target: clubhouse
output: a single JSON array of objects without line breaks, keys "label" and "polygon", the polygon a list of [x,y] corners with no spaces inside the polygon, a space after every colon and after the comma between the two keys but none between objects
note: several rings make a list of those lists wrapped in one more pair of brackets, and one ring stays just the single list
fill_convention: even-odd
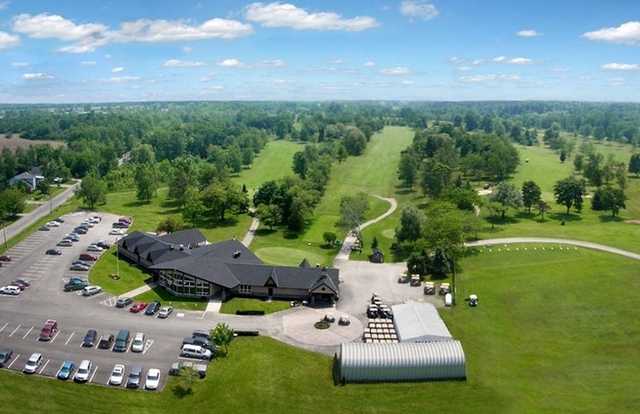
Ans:
[{"label": "clubhouse", "polygon": [[266,265],[252,252],[236,239],[210,244],[198,229],[190,229],[162,235],[135,231],[117,242],[119,255],[138,265],[151,273],[161,286],[174,295],[184,297],[212,298],[217,297],[224,301],[231,297],[272,298],[294,300],[305,300],[312,304],[320,304],[333,303],[339,299],[339,273],[337,269],[311,266],[306,259],[298,266],[278,266]]}]

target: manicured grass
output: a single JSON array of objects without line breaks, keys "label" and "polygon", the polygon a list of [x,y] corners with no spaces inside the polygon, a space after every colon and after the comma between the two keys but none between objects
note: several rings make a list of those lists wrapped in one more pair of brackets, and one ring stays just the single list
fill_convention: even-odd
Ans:
[{"label": "manicured grass", "polygon": [[268,314],[288,309],[290,308],[289,301],[275,300],[269,301],[257,299],[245,298],[232,298],[221,305],[220,313],[231,314],[236,314],[236,311],[245,311],[249,310],[258,311],[263,311]]},{"label": "manicured grass", "polygon": [[206,300],[195,298],[186,298],[174,296],[161,287],[156,287],[156,288],[135,297],[134,300],[149,303],[155,301],[161,302],[163,306],[171,306],[177,309],[201,311],[206,309],[208,301]]},{"label": "manicured grass", "polygon": [[[586,250],[562,249],[530,245],[487,250],[464,259],[458,281],[459,295],[479,294],[480,306],[469,309],[462,300],[454,309],[442,309],[441,314],[453,336],[462,341],[467,361],[467,380],[417,383],[333,385],[331,371],[332,358],[291,347],[268,338],[238,338],[232,343],[228,357],[218,359],[210,365],[207,379],[197,382],[192,394],[179,398],[172,390],[173,378],[164,391],[157,393],[123,391],[91,385],[80,385],[0,371],[0,396],[5,412],[40,412],[44,400],[49,413],[67,413],[70,407],[79,412],[112,413],[115,407],[126,407],[126,412],[147,413],[190,413],[214,409],[218,413],[279,413],[303,411],[307,413],[423,413],[428,412],[475,413],[571,413],[638,412],[640,405],[636,390],[640,375],[639,329],[637,323],[638,262],[612,255]],[[39,398],[11,398],[17,395],[30,395],[36,388]]]},{"label": "manicured grass", "polygon": [[[262,259],[265,263],[295,266],[299,265],[305,258],[313,265],[318,264],[325,264],[327,260],[327,256],[322,256],[310,251],[288,247],[265,247],[255,250],[256,255]],[[328,249],[328,255],[336,251],[335,249]]]},{"label": "manicured grass", "polygon": [[[394,196],[397,180],[396,173],[400,152],[410,144],[413,137],[411,129],[400,127],[386,127],[382,132],[374,135],[364,154],[358,157],[350,157],[344,162],[334,164],[329,182],[322,200],[316,208],[310,224],[302,234],[294,238],[287,238],[287,234],[281,231],[259,233],[251,247],[259,254],[264,248],[283,247],[294,250],[301,250],[326,258],[318,263],[330,264],[338,249],[326,249],[322,247],[324,243],[322,238],[323,232],[334,231],[341,240],[345,234],[344,230],[337,228],[336,223],[339,219],[339,209],[340,199],[346,195],[351,195],[361,192],[383,196]],[[389,208],[389,204],[374,197],[369,197],[370,207],[366,219],[377,217]],[[285,260],[279,264],[293,264],[293,259],[288,260],[285,256]],[[279,258],[266,255],[271,261]]]},{"label": "manicured grass", "polygon": [[279,140],[269,142],[255,159],[251,168],[243,170],[237,177],[233,177],[233,181],[240,185],[244,184],[247,188],[249,194],[253,194],[261,184],[267,181],[274,180],[293,174],[291,167],[294,153],[302,149],[303,145],[289,141]]},{"label": "manicured grass", "polygon": [[[144,281],[151,278],[151,276],[135,265],[125,260],[117,258],[116,251],[116,247],[112,246],[108,251],[104,252],[96,263],[89,272],[89,280],[91,284],[95,284],[101,286],[104,291],[115,295],[119,295],[143,285]],[[112,274],[116,274],[119,266],[119,274],[120,278],[116,280],[110,277]]]}]

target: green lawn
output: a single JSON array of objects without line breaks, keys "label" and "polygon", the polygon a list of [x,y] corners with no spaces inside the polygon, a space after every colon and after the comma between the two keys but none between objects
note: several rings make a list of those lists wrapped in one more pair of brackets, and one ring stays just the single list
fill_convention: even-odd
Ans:
[{"label": "green lawn", "polygon": [[290,308],[289,301],[277,300],[268,301],[264,300],[247,298],[232,298],[221,305],[220,313],[231,314],[236,314],[236,311],[245,311],[250,310],[259,311],[263,311],[268,314],[288,309]]},{"label": "green lawn", "polygon": [[161,302],[163,306],[171,306],[177,309],[201,311],[206,309],[208,301],[206,300],[195,298],[189,298],[177,297],[171,294],[161,287],[157,287],[134,298],[137,301],[142,301],[148,303],[155,301]]},{"label": "green lawn", "polygon": [[233,177],[233,181],[240,185],[245,185],[250,194],[253,194],[261,184],[267,181],[274,180],[293,174],[291,167],[294,153],[302,149],[303,145],[289,141],[279,140],[274,141],[270,141],[255,159],[251,168],[243,170],[237,177]]},{"label": "green lawn", "polygon": [[[334,164],[324,197],[316,208],[311,223],[302,234],[294,238],[287,238],[287,234],[281,231],[270,232],[266,231],[260,232],[251,246],[258,256],[269,262],[288,265],[297,264],[306,256],[313,263],[330,264],[338,250],[323,248],[322,234],[327,231],[335,231],[341,239],[345,232],[335,226],[339,218],[339,204],[342,197],[360,192],[392,197],[395,193],[397,180],[396,171],[401,151],[412,142],[413,134],[410,129],[401,127],[386,127],[382,132],[374,135],[364,154],[358,157],[350,157],[344,162]],[[370,197],[370,208],[366,218],[373,218],[380,215],[389,208],[389,204],[374,197]]]},{"label": "green lawn", "polygon": [[[119,295],[141,286],[145,280],[149,279],[151,276],[136,266],[125,260],[117,258],[115,245],[103,254],[90,271],[89,276],[90,283],[98,285],[102,287],[104,291],[115,295]],[[116,280],[110,276],[117,273],[118,265],[119,261],[119,274],[120,278]]]},{"label": "green lawn", "polygon": [[[458,281],[459,295],[477,293],[480,300],[479,307],[471,309],[462,303],[454,309],[444,309],[440,312],[453,335],[462,341],[467,359],[467,382],[453,381],[418,383],[333,385],[330,357],[297,349],[268,338],[242,338],[234,340],[227,358],[218,359],[210,365],[208,378],[197,383],[192,395],[180,398],[172,391],[172,380],[164,391],[157,393],[123,391],[90,385],[80,385],[0,371],[0,396],[3,402],[0,412],[16,413],[41,411],[45,400],[47,413],[67,413],[70,407],[79,412],[110,413],[117,407],[126,407],[126,412],[147,413],[190,413],[215,409],[215,413],[283,413],[303,411],[307,413],[474,413],[634,413],[640,411],[640,400],[637,396],[640,359],[640,328],[637,323],[638,263],[625,258],[587,250],[562,249],[529,245],[508,248],[496,247],[464,259]],[[29,395],[38,389],[38,398],[12,398],[17,395]]]}]

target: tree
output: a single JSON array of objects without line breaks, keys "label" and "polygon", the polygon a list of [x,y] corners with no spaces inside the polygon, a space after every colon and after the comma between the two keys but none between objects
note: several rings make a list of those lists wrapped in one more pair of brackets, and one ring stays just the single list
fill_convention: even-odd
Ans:
[{"label": "tree", "polygon": [[359,128],[355,127],[350,127],[347,131],[344,137],[343,142],[345,148],[349,154],[354,156],[361,155],[366,147],[367,141],[365,136]]},{"label": "tree", "polygon": [[299,151],[294,154],[293,159],[293,163],[292,168],[295,173],[303,179],[305,178],[308,168],[308,164],[307,159],[303,151]]},{"label": "tree", "polygon": [[371,248],[372,250],[376,250],[378,248],[379,244],[377,237],[374,236],[374,237],[371,244]]},{"label": "tree", "polygon": [[589,181],[591,185],[599,187],[603,184],[604,178],[604,173],[603,168],[604,158],[602,154],[593,152],[588,155],[586,163],[583,170],[583,174]]},{"label": "tree", "polygon": [[545,218],[544,216],[546,212],[550,211],[551,208],[548,203],[547,204],[544,200],[540,199],[537,203],[536,207],[539,215],[541,216],[542,222],[543,220],[544,222]]},{"label": "tree", "polygon": [[104,182],[98,178],[94,171],[83,179],[78,190],[77,195],[82,198],[89,209],[94,209],[96,205],[105,201],[106,186]]},{"label": "tree", "polygon": [[415,241],[422,235],[422,229],[425,218],[423,212],[412,206],[408,206],[401,211],[400,223],[396,231],[396,239],[400,242],[411,241]]},{"label": "tree", "polygon": [[340,203],[340,218],[339,225],[348,230],[356,229],[364,221],[365,215],[369,207],[368,196],[362,192],[353,196],[342,196]]},{"label": "tree", "polygon": [[640,176],[640,153],[636,153],[631,156],[628,167],[628,171],[632,174],[637,174],[635,175]]},{"label": "tree", "polygon": [[160,222],[156,228],[156,232],[161,232],[172,233],[184,229],[184,224],[181,218],[172,216],[170,216]]},{"label": "tree", "polygon": [[191,187],[185,193],[183,197],[184,199],[184,205],[182,211],[182,216],[184,220],[193,224],[197,224],[205,213],[205,208],[203,204],[199,193],[195,188]]},{"label": "tree", "polygon": [[446,202],[438,202],[432,204],[427,211],[425,224],[423,228],[422,237],[427,248],[432,251],[441,253],[448,263],[454,263],[461,256],[464,251],[464,242],[467,235],[465,230],[466,226],[465,216],[471,214],[463,212],[455,208],[455,206]]},{"label": "tree", "polygon": [[620,209],[626,208],[625,200],[627,199],[622,189],[606,186],[598,189],[594,192],[591,204],[592,210],[609,211],[612,213],[612,217],[614,217],[618,214]]},{"label": "tree", "polygon": [[256,209],[256,215],[262,223],[264,223],[271,231],[276,226],[282,221],[282,215],[280,207],[274,204],[260,204]]},{"label": "tree", "polygon": [[407,188],[412,188],[416,178],[419,166],[419,163],[416,157],[412,151],[404,151],[401,155],[398,170],[398,175],[399,177]]},{"label": "tree", "polygon": [[337,235],[333,232],[324,232],[323,235],[323,239],[325,243],[325,245],[329,247],[334,246],[337,239]]},{"label": "tree", "polygon": [[522,200],[523,204],[527,209],[530,214],[533,206],[537,204],[540,200],[541,194],[541,190],[539,186],[535,182],[531,181],[527,181],[523,183],[522,190]]},{"label": "tree", "polygon": [[571,208],[573,207],[578,211],[582,210],[583,196],[585,192],[585,185],[584,180],[579,180],[574,177],[569,177],[557,182],[554,186],[554,194],[556,202],[565,206],[566,208],[566,214],[569,214]]},{"label": "tree", "polygon": [[38,192],[39,192],[43,195],[48,195],[50,192],[50,185],[48,181],[46,180],[40,180],[37,184],[36,188]]},{"label": "tree", "polygon": [[451,182],[452,171],[450,167],[432,158],[428,158],[423,162],[421,172],[421,185],[424,193],[434,198],[438,198],[447,187]]},{"label": "tree", "polygon": [[567,157],[567,153],[566,150],[562,149],[560,152],[560,159],[561,163],[564,163]]},{"label": "tree", "polygon": [[507,211],[511,208],[519,209],[522,205],[522,195],[513,184],[502,182],[496,186],[494,193],[490,197],[491,201],[501,204],[500,214],[501,212],[501,217],[504,221]]},{"label": "tree", "polygon": [[189,366],[190,367],[183,367],[180,369],[178,377],[173,389],[175,394],[180,398],[181,398],[193,393],[193,386],[199,377],[198,373],[193,367]]},{"label": "tree", "polygon": [[151,164],[141,164],[136,168],[135,181],[137,190],[136,195],[137,199],[141,201],[148,202],[155,196],[158,188],[158,178],[156,168]]},{"label": "tree", "polygon": [[213,218],[220,222],[224,222],[226,212],[230,210],[235,213],[239,213],[246,209],[248,205],[247,195],[241,191],[240,187],[236,186],[227,180],[217,180],[206,188],[202,194],[202,202],[207,210]]},{"label": "tree", "polygon": [[0,193],[0,219],[3,216],[14,217],[21,213],[25,210],[26,204],[25,202],[26,198],[26,194],[17,188],[8,188],[1,192]]},{"label": "tree", "polygon": [[130,159],[132,163],[138,164],[142,164],[155,163],[156,159],[155,152],[153,148],[150,144],[139,144],[132,149],[130,153]]},{"label": "tree", "polygon": [[233,339],[234,333],[232,329],[225,323],[218,323],[215,327],[210,333],[210,336],[213,342],[217,347],[221,347],[223,350],[223,355],[226,356],[228,355],[228,349],[229,345]]},{"label": "tree", "polygon": [[185,202],[185,195],[189,189],[197,185],[197,177],[196,164],[194,159],[190,157],[182,157],[173,161],[173,173],[169,181],[169,188],[168,193],[170,197],[177,201],[179,206],[184,206]]},{"label": "tree", "polygon": [[584,155],[581,153],[577,153],[574,158],[574,162],[573,160],[575,170],[578,172],[581,172],[584,167]]}]

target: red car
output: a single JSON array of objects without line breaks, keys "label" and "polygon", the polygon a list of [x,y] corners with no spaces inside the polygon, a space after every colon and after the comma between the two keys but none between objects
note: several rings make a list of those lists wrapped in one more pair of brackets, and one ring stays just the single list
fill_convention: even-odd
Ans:
[{"label": "red car", "polygon": [[1,255],[3,256],[0,256],[0,262],[10,262],[12,260],[10,256],[5,255]]},{"label": "red car", "polygon": [[140,303],[136,303],[128,310],[133,313],[138,313],[142,311],[146,308],[147,304],[143,302],[138,302]]},{"label": "red car", "polygon": [[42,341],[48,341],[52,339],[56,334],[58,332],[58,328],[57,321],[53,320],[47,320],[44,325],[41,331],[39,338]]},{"label": "red car", "polygon": [[87,253],[83,253],[79,255],[79,260],[88,261],[96,261],[97,259],[98,258],[94,255]]}]

